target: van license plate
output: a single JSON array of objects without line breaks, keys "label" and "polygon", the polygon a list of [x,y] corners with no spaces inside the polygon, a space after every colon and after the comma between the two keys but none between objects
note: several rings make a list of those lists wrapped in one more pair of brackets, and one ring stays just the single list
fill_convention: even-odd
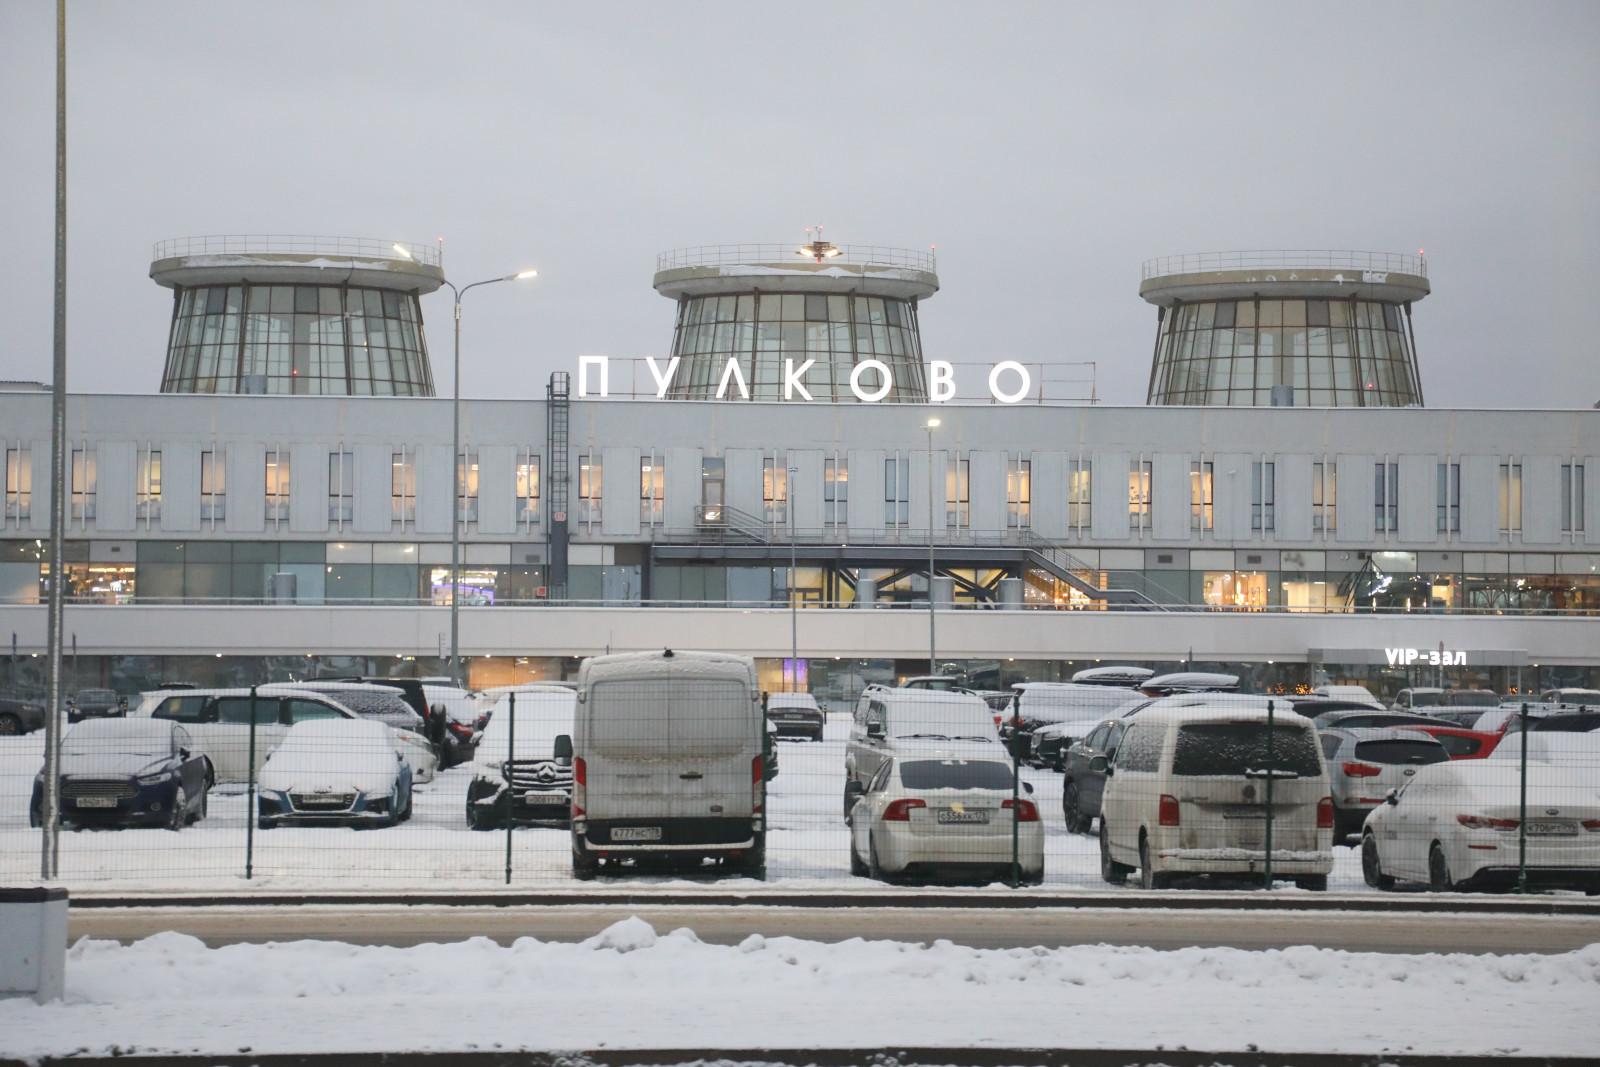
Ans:
[{"label": "van license plate", "polygon": [[611,827],[610,838],[614,842],[659,841],[662,836],[661,826],[644,826],[642,827]]},{"label": "van license plate", "polygon": [[936,821],[941,824],[962,823],[988,824],[989,820],[989,814],[988,810],[962,811],[957,811],[950,809],[939,809],[936,815]]},{"label": "van license plate", "polygon": [[76,806],[80,808],[114,808],[118,805],[115,797],[105,797],[87,796],[76,799]]}]

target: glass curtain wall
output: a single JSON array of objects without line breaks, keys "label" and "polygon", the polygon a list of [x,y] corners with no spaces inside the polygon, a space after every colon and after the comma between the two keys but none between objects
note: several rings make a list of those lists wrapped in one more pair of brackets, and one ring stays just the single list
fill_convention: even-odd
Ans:
[{"label": "glass curtain wall", "polygon": [[1421,397],[1407,311],[1403,305],[1353,300],[1289,299],[1209,301],[1175,306],[1165,314],[1158,335],[1156,367],[1149,398],[1151,404],[1270,406],[1273,386],[1293,386],[1296,406],[1387,407],[1419,404]]},{"label": "glass curtain wall", "polygon": [[433,396],[434,389],[423,337],[421,309],[416,294],[367,288],[328,286],[234,286],[183,289],[177,292],[162,392]]},{"label": "glass curtain wall", "polygon": [[[802,378],[805,389],[816,400],[855,401],[848,382],[856,364],[870,359],[882,362],[891,369],[892,386],[884,402],[925,402],[927,394],[914,301],[863,295],[748,293],[691,297],[680,302],[672,355],[683,358],[669,395],[676,398],[715,399],[730,359],[735,359],[751,400],[784,400],[785,359],[797,370],[808,360],[815,361]],[[865,371],[858,386],[869,394],[882,387],[879,374]],[[737,380],[729,376],[724,397],[744,399]],[[797,392],[791,399],[804,400]]]}]

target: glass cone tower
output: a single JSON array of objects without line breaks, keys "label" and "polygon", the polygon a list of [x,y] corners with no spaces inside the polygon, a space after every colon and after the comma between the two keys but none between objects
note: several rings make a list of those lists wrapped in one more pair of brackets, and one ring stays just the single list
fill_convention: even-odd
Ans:
[{"label": "glass cone tower", "polygon": [[1423,402],[1412,327],[1412,304],[1430,293],[1423,256],[1341,251],[1250,251],[1166,257],[1144,263],[1140,296],[1158,307],[1158,328],[1147,402],[1153,405],[1391,407],[1419,405]]},{"label": "glass cone tower", "polygon": [[[883,402],[923,403],[928,394],[918,322],[919,302],[939,290],[934,253],[868,246],[833,246],[820,241],[809,248],[793,244],[706,246],[669,251],[659,255],[654,289],[678,303],[671,356],[681,359],[667,396],[686,399],[785,400],[785,367],[797,373],[807,360],[815,361],[803,376],[804,387],[815,400],[857,401],[849,384],[858,364],[874,359],[888,368],[889,390]],[[875,394],[885,382],[878,368],[867,368],[857,377],[860,389]]]},{"label": "glass cone tower", "polygon": [[215,236],[168,240],[155,246],[149,276],[159,284],[174,290],[174,304],[161,391],[171,393],[434,396],[434,385],[424,340],[419,296],[439,289],[444,277],[437,247],[350,238],[258,236]]}]

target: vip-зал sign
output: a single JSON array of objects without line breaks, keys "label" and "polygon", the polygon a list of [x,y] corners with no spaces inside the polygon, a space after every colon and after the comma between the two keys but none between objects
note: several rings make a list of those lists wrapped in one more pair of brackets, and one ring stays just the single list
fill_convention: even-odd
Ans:
[{"label": "vip-\u0437\u0430\u043b sign", "polygon": [[[1020,362],[1006,360],[993,364],[988,376],[988,388],[991,396],[1000,403],[1011,404],[1019,402],[1031,392],[1033,383],[1030,371]],[[868,358],[855,365],[849,379],[849,388],[856,398],[866,404],[885,400],[892,388],[891,370],[884,362]],[[578,397],[609,396],[609,356],[579,356]],[[941,360],[930,360],[925,363],[928,371],[928,401],[942,404],[955,398],[954,364]],[[792,358],[785,358],[783,400],[811,401],[813,397],[805,385],[805,377],[816,361],[808,358],[797,366]],[[722,371],[715,397],[720,400],[736,394],[741,399],[750,400],[749,388],[738,359],[729,357]],[[656,384],[656,399],[665,399],[680,365],[681,357],[669,358],[664,370],[654,357],[644,357]],[[591,371],[596,387],[591,389]]]}]

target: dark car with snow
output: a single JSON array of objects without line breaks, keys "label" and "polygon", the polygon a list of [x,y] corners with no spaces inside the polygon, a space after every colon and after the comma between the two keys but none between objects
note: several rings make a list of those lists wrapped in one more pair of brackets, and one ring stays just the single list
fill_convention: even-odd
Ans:
[{"label": "dark car with snow", "polygon": [[78,692],[66,701],[66,709],[69,723],[76,723],[86,719],[123,716],[128,712],[128,700],[111,689],[85,689]]},{"label": "dark car with snow", "polygon": [[14,736],[28,733],[41,728],[45,725],[45,709],[42,703],[25,699],[15,693],[0,693],[0,736]]},{"label": "dark car with snow", "polygon": [[477,744],[466,799],[466,820],[473,830],[488,830],[508,824],[565,825],[570,821],[573,777],[572,738],[576,706],[576,691],[565,686],[533,684],[501,690]]},{"label": "dark car with snow", "polygon": [[826,715],[810,693],[789,692],[769,693],[767,701],[767,717],[777,737],[802,737],[818,742],[822,741]]},{"label": "dark car with snow", "polygon": [[[74,827],[110,827],[151,826],[176,830],[205,817],[212,776],[210,765],[182,726],[169,720],[108,718],[83,721],[69,728],[62,740],[60,770],[61,822]],[[34,827],[43,825],[44,777],[42,769],[34,780],[29,820]]]}]

